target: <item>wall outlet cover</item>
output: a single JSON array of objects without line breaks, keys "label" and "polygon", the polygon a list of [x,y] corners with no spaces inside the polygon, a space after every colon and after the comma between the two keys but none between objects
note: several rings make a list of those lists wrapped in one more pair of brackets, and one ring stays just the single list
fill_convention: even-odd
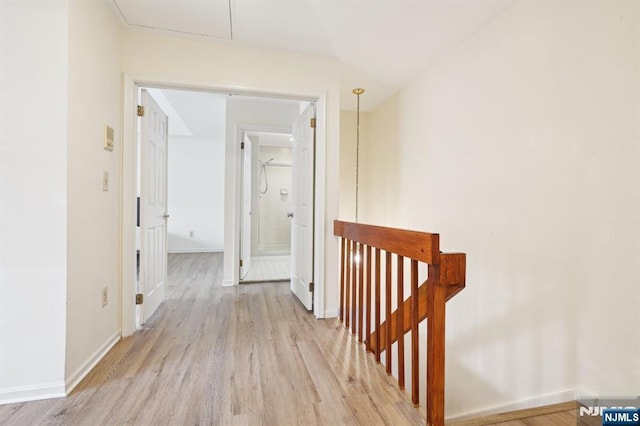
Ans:
[{"label": "wall outlet cover", "polygon": [[103,171],[102,188],[103,191],[109,191],[109,172],[107,171]]}]

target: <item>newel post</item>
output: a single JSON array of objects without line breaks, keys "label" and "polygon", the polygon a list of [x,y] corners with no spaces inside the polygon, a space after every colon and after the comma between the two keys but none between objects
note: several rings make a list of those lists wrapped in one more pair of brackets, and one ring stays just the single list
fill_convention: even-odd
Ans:
[{"label": "newel post", "polygon": [[440,283],[440,265],[429,265],[428,269],[428,324],[427,347],[427,393],[426,397],[427,424],[434,426],[444,425],[445,386],[445,315],[446,287]]}]

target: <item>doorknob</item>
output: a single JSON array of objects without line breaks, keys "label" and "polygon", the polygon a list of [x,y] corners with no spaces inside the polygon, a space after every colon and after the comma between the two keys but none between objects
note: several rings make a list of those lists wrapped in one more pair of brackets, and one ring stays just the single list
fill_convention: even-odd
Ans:
[{"label": "doorknob", "polygon": [[167,219],[171,216],[169,214],[165,214],[161,217],[163,217],[163,219]]},{"label": "doorknob", "polygon": [[287,215],[288,218],[293,218],[293,214],[294,216],[293,212],[288,212]]}]

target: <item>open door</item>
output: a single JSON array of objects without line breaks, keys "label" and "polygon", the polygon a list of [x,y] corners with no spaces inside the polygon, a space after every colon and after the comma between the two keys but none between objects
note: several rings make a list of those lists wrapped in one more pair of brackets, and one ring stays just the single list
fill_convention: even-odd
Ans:
[{"label": "open door", "polygon": [[291,243],[291,289],[309,311],[313,309],[313,270],[314,224],[315,158],[315,104],[310,104],[299,117],[293,126],[294,138],[292,149],[292,199],[293,209]]},{"label": "open door", "polygon": [[140,210],[141,270],[138,293],[143,295],[143,302],[141,306],[141,313],[142,323],[146,322],[164,300],[167,275],[167,220],[169,216],[167,212],[167,158],[168,124],[167,116],[156,103],[148,92],[142,89],[141,100],[143,108],[141,120],[141,131]]},{"label": "open door", "polygon": [[243,141],[241,146],[243,159],[242,176],[242,214],[241,237],[240,262],[240,280],[244,279],[247,275],[251,265],[252,222],[251,224],[252,214],[252,145],[250,138],[245,134],[243,137]]}]

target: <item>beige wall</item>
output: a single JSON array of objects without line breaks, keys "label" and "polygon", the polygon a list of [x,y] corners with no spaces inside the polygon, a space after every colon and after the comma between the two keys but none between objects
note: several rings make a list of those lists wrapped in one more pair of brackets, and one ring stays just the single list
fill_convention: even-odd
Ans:
[{"label": "beige wall", "polygon": [[[121,175],[120,162],[122,153],[121,124],[122,89],[120,65],[121,45],[118,25],[103,1],[72,1],[69,5],[69,87],[68,104],[69,114],[68,167],[67,326],[66,380],[68,387],[76,384],[108,346],[120,337],[120,225]],[[106,124],[115,130],[115,146],[112,152],[102,149]],[[103,171],[109,172],[110,186],[108,193],[102,190]],[[105,286],[108,291],[108,305],[102,308],[102,290]]]},{"label": "beige wall", "polygon": [[[2,108],[7,125],[1,158],[10,162],[2,167],[2,181],[10,184],[11,190],[3,190],[2,206],[13,206],[11,212],[3,209],[1,222],[9,228],[2,230],[3,246],[12,251],[1,256],[2,286],[0,313],[0,366],[0,402],[61,396],[86,373],[108,343],[119,338],[120,311],[119,307],[120,137],[121,91],[119,29],[103,2],[60,2],[56,5],[3,3],[2,39],[13,41],[3,45],[2,64],[13,64],[3,76],[3,101],[11,102],[11,109]],[[102,147],[106,123],[115,129],[116,147],[113,153],[105,152]],[[110,192],[102,192],[102,173],[110,171]],[[108,287],[109,305],[101,308],[101,290]],[[34,107],[41,113],[33,121]]]},{"label": "beige wall", "polygon": [[556,2],[522,1],[458,48],[368,115],[369,137],[366,156],[370,172],[366,185],[369,196],[364,221],[441,233],[442,250],[467,252],[467,288],[448,303],[447,346],[447,414],[451,416],[515,404],[532,405],[575,397],[573,390],[600,395],[636,395],[640,381],[640,345],[638,337],[640,294],[638,288],[640,240],[639,93],[640,86],[638,4],[630,1],[588,2]]},{"label": "beige wall", "polygon": [[[356,128],[357,120],[357,116],[356,111],[341,110],[340,133],[340,206],[339,219],[347,221],[355,221],[356,178],[356,160],[357,132]],[[362,219],[366,213],[363,211],[367,205],[367,186],[364,184],[367,179],[367,163],[365,155],[368,151],[366,146],[368,139],[368,120],[369,114],[361,110],[360,115],[360,144],[358,190],[359,219]]]}]

